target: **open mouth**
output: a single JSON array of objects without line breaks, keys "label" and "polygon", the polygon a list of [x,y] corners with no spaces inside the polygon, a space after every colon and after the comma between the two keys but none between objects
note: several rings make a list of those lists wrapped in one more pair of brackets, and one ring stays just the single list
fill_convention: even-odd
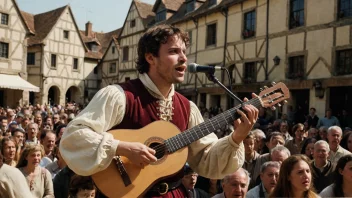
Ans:
[{"label": "open mouth", "polygon": [[178,66],[180,67],[176,67],[176,70],[179,72],[184,72],[186,70],[186,66]]}]

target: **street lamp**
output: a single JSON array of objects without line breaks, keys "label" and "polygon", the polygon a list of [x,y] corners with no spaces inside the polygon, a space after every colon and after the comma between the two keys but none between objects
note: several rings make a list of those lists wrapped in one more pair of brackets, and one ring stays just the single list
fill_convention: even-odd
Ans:
[{"label": "street lamp", "polygon": [[280,60],[282,60],[277,56],[275,56],[273,60],[274,62],[275,67],[276,66],[280,64]]}]

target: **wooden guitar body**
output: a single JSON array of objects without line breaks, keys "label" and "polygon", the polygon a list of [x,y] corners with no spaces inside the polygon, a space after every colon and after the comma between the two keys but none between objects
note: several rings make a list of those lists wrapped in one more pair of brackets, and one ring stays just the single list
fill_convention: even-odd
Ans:
[{"label": "wooden guitar body", "polygon": [[[104,193],[107,197],[114,198],[118,198],[122,197],[133,198],[139,197],[155,184],[162,179],[175,174],[182,169],[187,160],[188,152],[188,147],[185,147],[169,155],[166,153],[159,159],[158,154],[156,155],[159,161],[146,166],[142,169],[132,163],[125,157],[121,156],[121,160],[132,183],[126,187],[121,177],[121,176],[114,159],[107,169],[92,175],[93,180],[100,191]],[[156,121],[138,130],[113,130],[108,132],[113,134],[114,138],[122,141],[133,142],[139,142],[151,147],[163,143],[163,141],[180,133],[179,129],[176,126],[169,122],[163,121]],[[158,149],[157,153],[163,151]]]}]

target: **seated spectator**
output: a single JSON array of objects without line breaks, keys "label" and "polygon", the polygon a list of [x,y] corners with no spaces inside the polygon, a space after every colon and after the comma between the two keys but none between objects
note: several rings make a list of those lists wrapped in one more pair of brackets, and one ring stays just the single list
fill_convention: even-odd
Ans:
[{"label": "seated spectator", "polygon": [[330,149],[329,158],[330,161],[335,165],[336,165],[338,160],[343,156],[351,153],[343,148],[339,145],[342,138],[342,131],[340,127],[338,126],[333,126],[328,129],[328,134],[327,136]]},{"label": "seated spectator", "polygon": [[23,174],[27,180],[28,185],[32,195],[36,197],[54,198],[53,185],[51,175],[49,171],[39,166],[39,162],[44,154],[44,150],[42,146],[37,144],[28,144],[24,149],[18,162],[17,167]]},{"label": "seated spectator", "polygon": [[257,153],[261,154],[265,154],[263,152],[263,148],[265,144],[266,135],[265,135],[263,131],[259,129],[256,129],[252,131],[253,136],[254,134],[255,140],[254,149]]},{"label": "seated spectator", "polygon": [[182,179],[182,185],[184,186],[188,193],[189,197],[196,198],[206,198],[211,197],[206,192],[201,189],[195,188],[195,183],[196,185],[197,181],[198,174],[191,169],[188,165],[185,165],[184,170],[184,175]]},{"label": "seated spectator", "polygon": [[326,187],[332,183],[333,181],[333,173],[334,167],[332,163],[328,160],[329,150],[330,152],[329,146],[327,142],[322,140],[320,140],[314,144],[314,151],[313,153],[314,159],[311,163],[313,179],[313,183],[316,190],[319,193]]},{"label": "seated spectator", "polygon": [[292,155],[282,163],[277,184],[273,190],[273,192],[268,196],[273,198],[280,197],[296,197],[303,198],[307,197],[310,198],[319,196],[314,192],[311,171],[309,164],[309,160],[306,156],[302,155]]},{"label": "seated spectator", "polygon": [[5,198],[32,198],[32,196],[28,186],[25,178],[21,172],[16,168],[3,163],[3,157],[1,153],[0,154],[0,197]]},{"label": "seated spectator", "polygon": [[260,175],[261,183],[254,188],[248,191],[246,198],[254,198],[263,197],[267,198],[274,188],[276,186],[279,174],[280,168],[280,163],[278,162],[268,161],[270,162],[265,162],[261,167]]},{"label": "seated spectator", "polygon": [[352,156],[351,154],[343,156],[339,159],[334,172],[334,183],[330,185],[321,191],[320,196],[322,197],[352,197],[352,190],[351,186],[352,180],[351,174],[352,160]]},{"label": "seated spectator", "polygon": [[299,123],[294,126],[293,126],[292,130],[294,133],[294,138],[290,140],[286,141],[285,147],[289,149],[289,150],[292,155],[296,154],[300,154],[304,143],[305,138],[304,135],[305,131],[304,129],[304,125],[300,123]]},{"label": "seated spectator", "polygon": [[96,190],[96,188],[91,177],[87,176],[84,176],[74,175],[71,180],[70,184],[69,193],[69,198],[95,198]]},{"label": "seated spectator", "polygon": [[13,139],[6,137],[2,139],[0,145],[1,153],[3,157],[5,164],[15,167],[17,164],[18,157],[17,154],[17,147],[15,142]]},{"label": "seated spectator", "polygon": [[213,198],[220,198],[239,197],[246,197],[246,193],[247,193],[250,180],[249,175],[249,174],[245,169],[241,168],[240,167],[237,171],[224,177],[222,181],[222,183],[223,193],[218,194],[212,197]]},{"label": "seated spectator", "polygon": [[305,155],[310,159],[312,160],[313,159],[313,155],[314,145],[316,141],[316,139],[314,138],[309,138],[305,140],[302,147],[300,154],[304,154]]}]

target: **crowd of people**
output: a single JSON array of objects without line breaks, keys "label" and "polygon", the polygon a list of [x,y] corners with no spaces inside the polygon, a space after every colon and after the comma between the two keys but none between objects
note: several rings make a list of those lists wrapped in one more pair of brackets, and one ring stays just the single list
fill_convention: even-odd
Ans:
[{"label": "crowd of people", "polygon": [[[95,187],[93,182],[90,177],[86,177],[75,175],[67,166],[65,160],[60,156],[59,147],[60,140],[68,123],[80,112],[81,107],[79,107],[73,102],[63,106],[58,105],[54,106],[45,105],[41,105],[22,107],[18,106],[16,109],[6,108],[0,108],[0,148],[1,152],[0,157],[0,183],[5,185],[1,185],[0,190],[0,197],[43,197],[47,198],[54,197],[95,197]],[[70,175],[67,177],[68,171]]]},{"label": "crowd of people", "polygon": [[[245,161],[243,167],[234,173],[226,176],[220,180],[210,179],[200,176],[187,165],[185,165],[182,183],[189,193],[189,197],[213,197],[217,198],[237,196],[248,197],[291,197],[295,196],[314,197],[335,197],[352,196],[352,192],[348,185],[351,181],[352,167],[352,131],[347,127],[342,130],[336,117],[331,116],[330,110],[326,110],[326,117],[318,118],[315,114],[315,109],[311,107],[311,114],[307,116],[306,123],[291,123],[287,120],[285,115],[263,127],[260,123],[263,118],[264,109],[260,109],[257,124],[243,142],[245,150]],[[7,173],[14,172],[14,185],[27,184],[29,193],[35,197],[95,197],[95,188],[92,180],[88,177],[78,176],[67,166],[58,149],[61,137],[68,123],[80,112],[80,108],[73,103],[69,103],[65,106],[46,106],[42,105],[23,107],[17,107],[16,109],[0,108],[0,145],[2,162],[0,180],[8,178]],[[233,130],[233,126],[228,126],[224,129],[217,131],[219,137],[227,135]],[[18,192],[27,192],[19,190],[11,192],[15,198]]]}]

